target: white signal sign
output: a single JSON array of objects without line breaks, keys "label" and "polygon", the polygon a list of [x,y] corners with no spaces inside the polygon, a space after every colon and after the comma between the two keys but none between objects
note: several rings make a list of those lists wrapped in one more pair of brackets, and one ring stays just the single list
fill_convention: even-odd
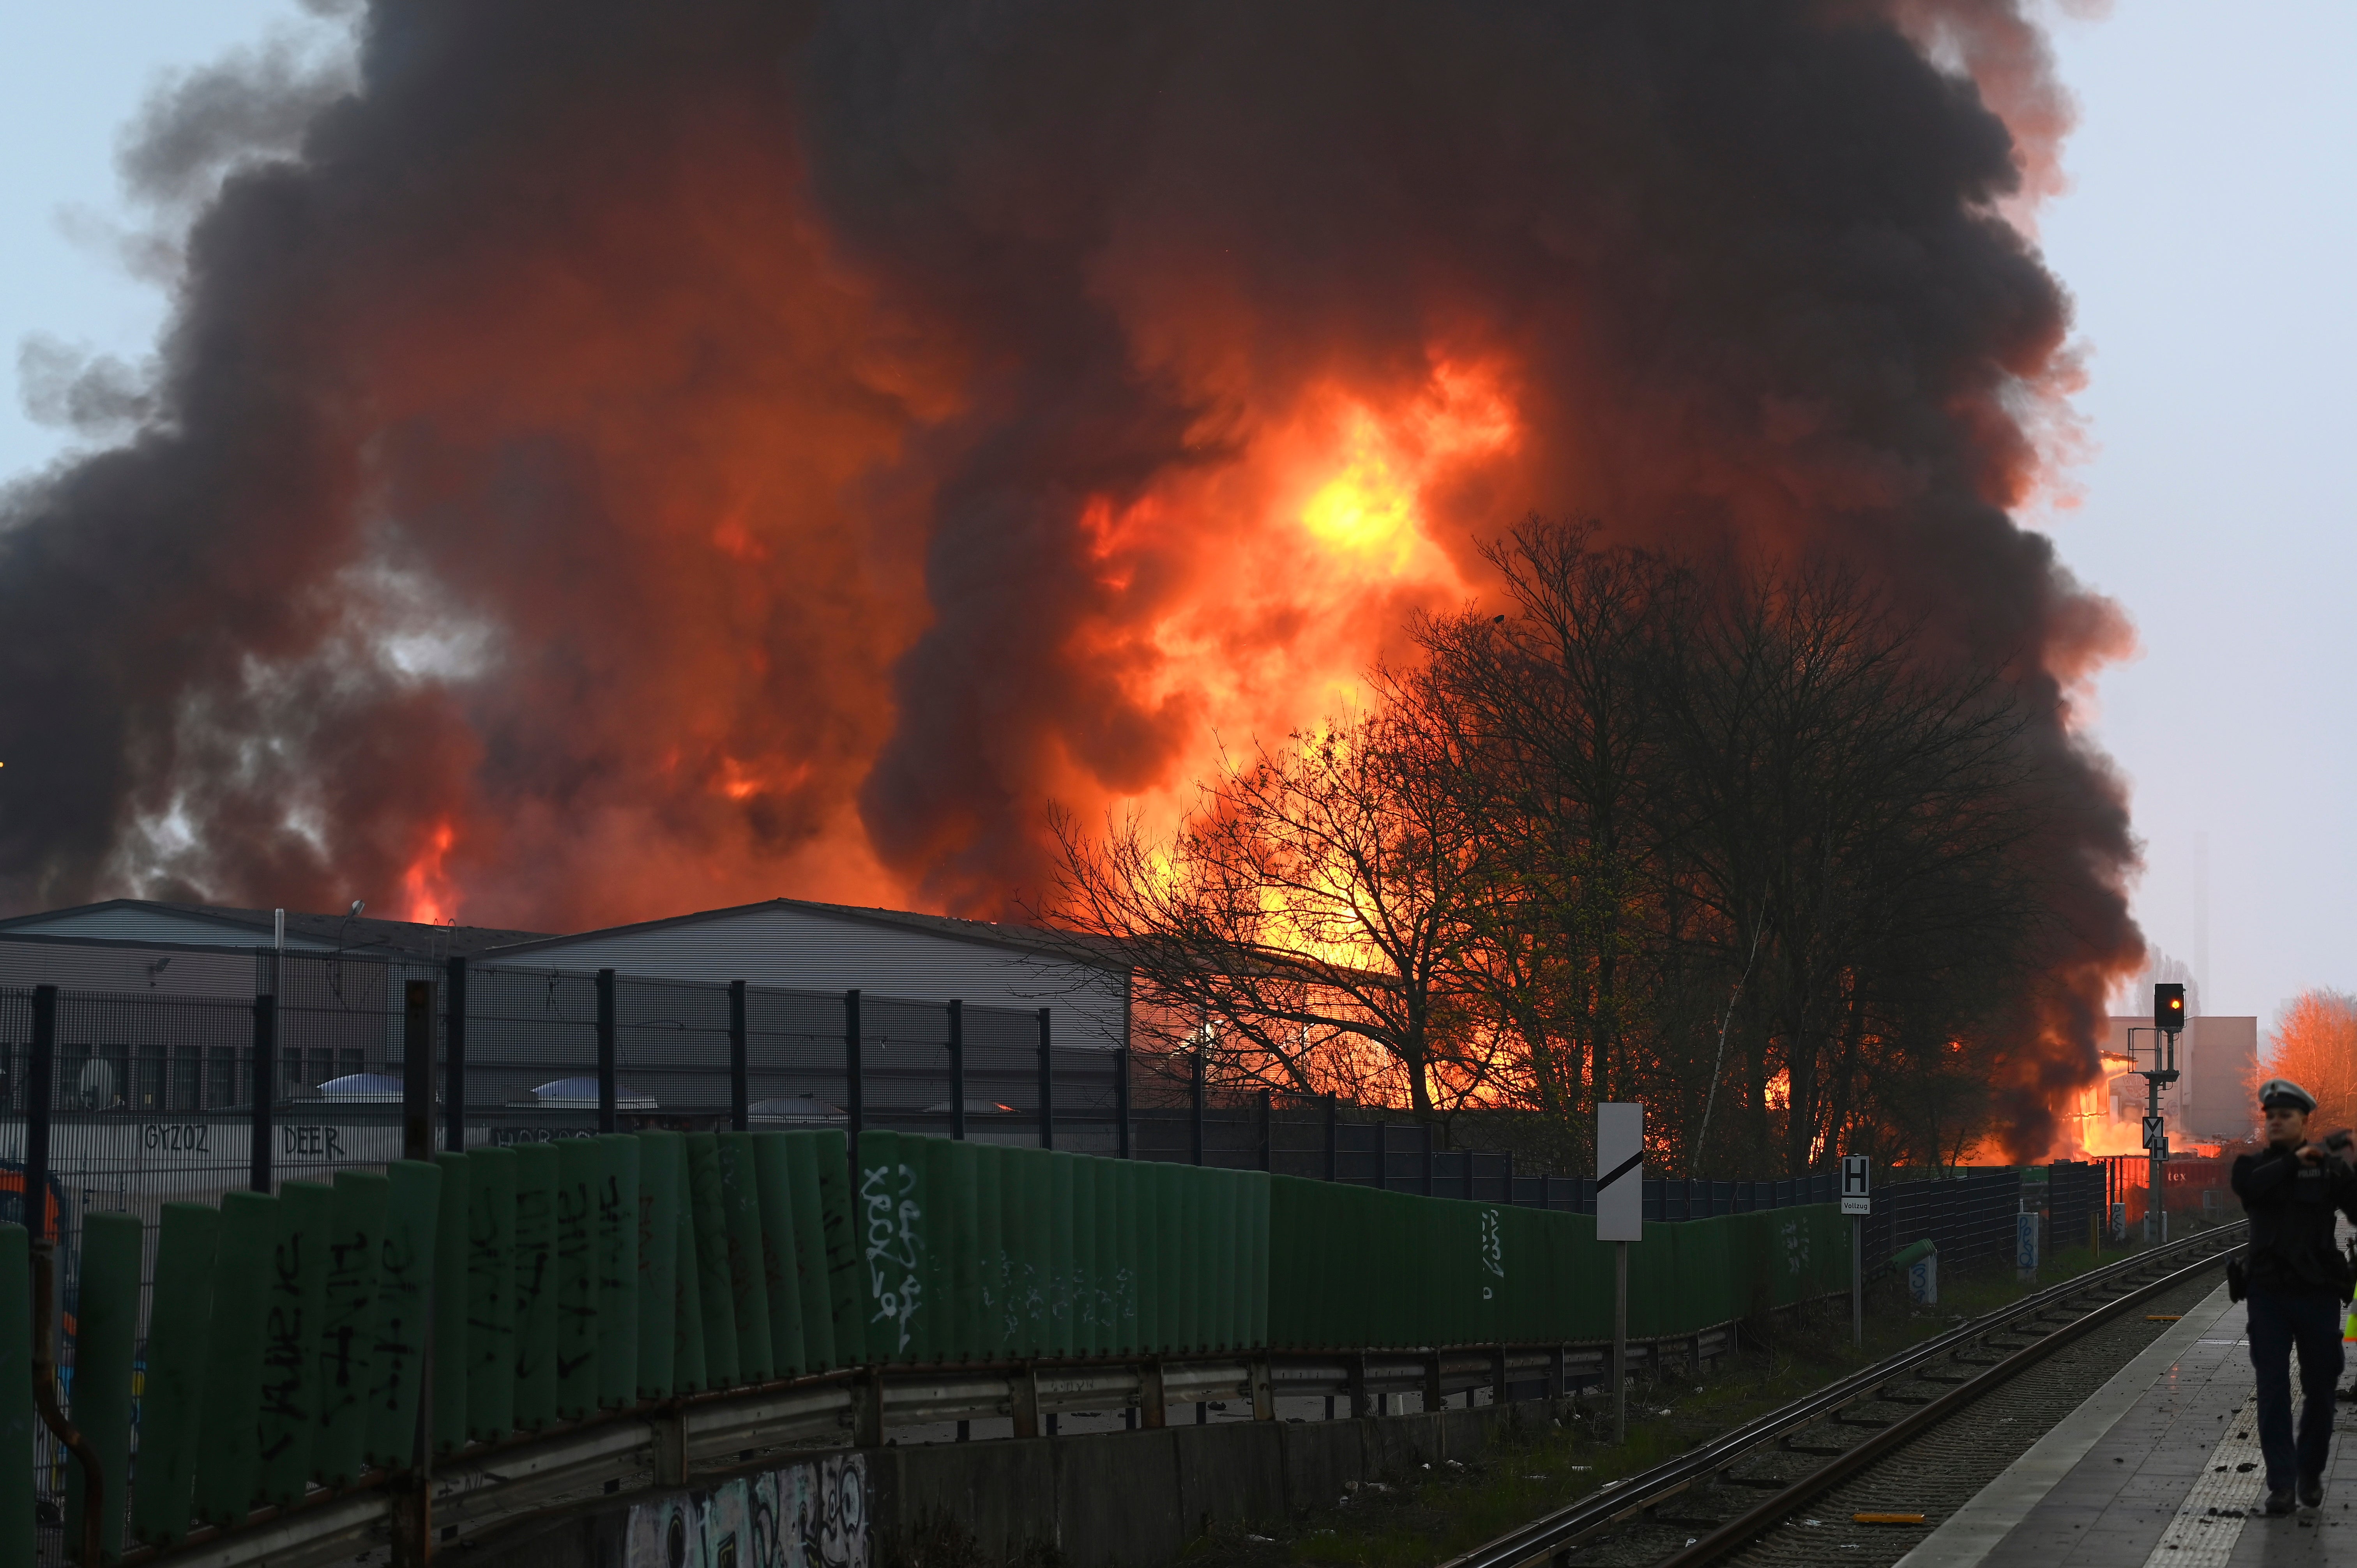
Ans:
[{"label": "white signal sign", "polygon": [[2143,1134],[2143,1144],[2147,1150],[2160,1149],[2166,1146],[2167,1140],[2164,1117],[2147,1115],[2142,1118]]},{"label": "white signal sign", "polygon": [[1846,1215],[1866,1215],[1870,1213],[1870,1161],[1867,1155],[1846,1155],[1842,1158],[1841,1179],[1841,1212]]},{"label": "white signal sign", "polygon": [[1642,1234],[1642,1165],[1643,1106],[1638,1103],[1600,1103],[1597,1105],[1597,1239],[1603,1240],[1641,1240]]}]

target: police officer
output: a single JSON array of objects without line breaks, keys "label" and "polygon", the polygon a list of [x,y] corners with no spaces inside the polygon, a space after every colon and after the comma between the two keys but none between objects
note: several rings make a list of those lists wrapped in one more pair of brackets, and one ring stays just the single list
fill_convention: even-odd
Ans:
[{"label": "police officer", "polygon": [[[2316,1101],[2289,1079],[2273,1079],[2259,1089],[2266,1130],[2266,1148],[2236,1158],[2231,1181],[2249,1217],[2250,1231],[2244,1260],[2250,1352],[2255,1373],[2257,1426],[2266,1470],[2266,1513],[2280,1514],[2320,1505],[2334,1416],[2334,1391],[2342,1365],[2339,1303],[2350,1296],[2351,1270],[2335,1243],[2335,1211],[2357,1217],[2357,1174],[2346,1158],[2309,1138],[2308,1120]],[[2299,1355],[2303,1402],[2295,1443],[2288,1362],[2295,1345]]]}]

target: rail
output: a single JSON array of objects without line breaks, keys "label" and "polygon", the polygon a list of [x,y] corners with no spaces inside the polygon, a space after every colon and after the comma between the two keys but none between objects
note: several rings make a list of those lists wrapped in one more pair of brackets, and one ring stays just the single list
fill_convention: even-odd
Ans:
[{"label": "rail", "polygon": [[[1723,1477],[1758,1449],[1857,1403],[1876,1399],[1887,1386],[1963,1348],[2002,1337],[2029,1336],[2031,1340],[1841,1454],[1662,1560],[1660,1568],[1695,1568],[1735,1552],[1817,1494],[1889,1454],[2055,1350],[2147,1297],[2200,1275],[2239,1242],[2244,1225],[2237,1221],[2094,1270],[1912,1347],[1717,1437],[1700,1447],[1491,1541],[1446,1563],[1442,1568],[1516,1568],[1548,1561],[1701,1485]],[[2116,1283],[2135,1282],[2061,1324],[2023,1327]],[[2144,1279],[2156,1265],[2190,1255],[2196,1261]]]}]

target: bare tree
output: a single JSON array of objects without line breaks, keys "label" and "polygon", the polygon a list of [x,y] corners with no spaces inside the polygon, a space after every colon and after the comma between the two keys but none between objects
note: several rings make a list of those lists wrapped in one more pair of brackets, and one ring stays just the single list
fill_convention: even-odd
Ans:
[{"label": "bare tree", "polygon": [[1133,955],[1141,1014],[1169,1046],[1207,1054],[1225,1079],[1303,1092],[1393,1090],[1425,1118],[1480,1092],[1496,1064],[1464,1007],[1469,908],[1480,882],[1479,823],[1469,816],[1447,744],[1387,709],[1342,714],[1327,727],[1227,767],[1169,839],[1151,839],[1135,818],[1110,825],[1102,840],[1083,834],[1068,816],[1057,819],[1064,865],[1054,917],[1068,929],[1123,942]]},{"label": "bare tree", "polygon": [[1428,1118],[1473,1104],[1529,1106],[1551,1120],[1555,1147],[1583,1150],[1592,1101],[1638,1096],[1659,1107],[1671,1168],[1717,1176],[1798,1174],[1838,1146],[1940,1162],[1986,1128],[2010,1039],[2036,1033],[2019,1015],[2052,934],[2040,864],[2059,837],[2023,738],[2036,716],[2000,675],[1930,658],[1923,636],[1854,576],[1816,567],[1700,566],[1599,542],[1596,528],[1532,521],[1488,551],[1512,609],[1418,619],[1419,666],[1374,673],[1377,705],[1224,767],[1171,836],[1150,838],[1134,818],[1091,835],[1060,817],[1065,868],[1054,917],[1081,940],[1116,940],[1134,958],[1143,1032],[1159,1036],[1182,1072],[1201,1064],[1216,1084],[1406,1102]]},{"label": "bare tree", "polygon": [[1985,671],[1949,675],[1921,661],[1917,633],[1850,575],[1805,568],[1785,575],[1756,574],[1719,588],[1675,640],[1680,668],[1662,683],[1674,788],[1657,794],[1682,886],[1714,915],[1718,944],[1754,923],[1764,933],[1754,1026],[1745,1031],[1740,1098],[1753,1148],[1776,1147],[1781,1170],[1808,1169],[1862,1105],[1905,1025],[1962,994],[1941,977],[2007,963],[2034,910],[2014,870],[2013,852],[2036,826],[2023,793],[2026,715],[2007,687]]}]

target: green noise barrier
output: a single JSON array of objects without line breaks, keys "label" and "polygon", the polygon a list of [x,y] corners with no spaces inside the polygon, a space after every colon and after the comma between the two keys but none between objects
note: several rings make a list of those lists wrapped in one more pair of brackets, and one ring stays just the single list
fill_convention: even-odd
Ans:
[{"label": "green noise barrier", "polygon": [[[853,1163],[844,1133],[609,1133],[454,1154],[198,1204],[162,1206],[155,1265],[156,1314],[139,1348],[141,1221],[127,1213],[88,1215],[81,1247],[72,1412],[106,1466],[108,1543],[178,1544],[195,1523],[236,1526],[253,1509],[415,1464],[420,1398],[432,1366],[431,1444],[443,1455],[617,1408],[869,1364],[1559,1343],[1610,1337],[1612,1252],[1585,1216],[1269,1176],[867,1131]],[[1642,1339],[1678,1335],[1846,1288],[1850,1232],[1832,1207],[1821,1205],[1653,1226],[1631,1253],[1631,1334]],[[34,1448],[27,1234],[0,1225],[0,1460],[29,1472]],[[0,1568],[32,1561],[31,1497],[0,1489]],[[127,1500],[121,1492],[136,1419],[140,1458]],[[83,1505],[79,1469],[68,1479],[68,1529]],[[135,1408],[135,1354],[146,1378]]]},{"label": "green noise barrier", "polygon": [[272,1305],[281,1198],[251,1192],[231,1192],[221,1199],[214,1273],[215,1287],[198,1423],[195,1515],[205,1523],[225,1526],[242,1521],[258,1490],[258,1436],[267,1323]]},{"label": "green noise barrier", "polygon": [[161,1207],[153,1300],[167,1307],[154,1313],[146,1346],[145,1380],[139,1420],[144,1451],[132,1512],[132,1532],[141,1542],[174,1545],[186,1536],[192,1510],[198,1431],[219,1248],[220,1210],[199,1203],[169,1202]]},{"label": "green noise barrier", "polygon": [[[103,1552],[110,1560],[121,1554],[124,1516],[121,1479],[127,1473],[132,1425],[134,1352],[139,1304],[142,1226],[135,1215],[104,1212],[89,1214],[84,1222],[70,1418],[92,1449],[107,1484],[102,1498],[101,1527]],[[83,1537],[88,1487],[81,1458],[70,1457],[65,1512],[66,1540],[78,1541]]]},{"label": "green noise barrier", "polygon": [[382,1260],[389,1209],[390,1177],[382,1172],[349,1170],[336,1173],[328,1229],[318,1352],[318,1412],[313,1439],[312,1478],[328,1487],[348,1485],[360,1475],[367,1421],[366,1402]]},{"label": "green noise barrier", "polygon": [[598,1404],[598,1206],[596,1195],[605,1161],[604,1151],[594,1138],[572,1138],[557,1142],[559,1176],[554,1206],[556,1262],[556,1359],[557,1414],[565,1421],[578,1421]]},{"label": "green noise barrier", "polygon": [[467,1199],[466,1286],[467,1334],[462,1343],[440,1342],[437,1357],[463,1360],[467,1437],[492,1442],[514,1428],[515,1198],[519,1157],[511,1149],[490,1149],[469,1154],[469,1181]]},{"label": "green noise barrier", "polygon": [[560,1177],[559,1152],[545,1143],[517,1147],[511,1285],[513,1295],[513,1424],[517,1430],[538,1431],[554,1419],[559,1383],[557,1359],[557,1299],[554,1206]]},{"label": "green noise barrier", "polygon": [[468,1420],[468,1296],[471,1282],[468,1247],[474,1160],[465,1154],[441,1153],[434,1161],[441,1171],[440,1199],[433,1233],[433,1344],[439,1348],[434,1360],[432,1412],[434,1446],[438,1455],[453,1454],[465,1445]]},{"label": "green noise barrier", "polygon": [[640,1155],[637,1139],[624,1134],[604,1134],[598,1139],[602,1157],[594,1201],[597,1229],[597,1316],[598,1403],[605,1408],[622,1408],[636,1401],[640,1380],[638,1326],[640,1291],[639,1277]]},{"label": "green noise barrier", "polygon": [[325,1184],[291,1180],[282,1183],[278,1196],[278,1224],[268,1273],[256,1440],[260,1481],[256,1501],[286,1504],[299,1501],[309,1481],[314,1428],[319,1413],[317,1358],[334,1190]]}]

